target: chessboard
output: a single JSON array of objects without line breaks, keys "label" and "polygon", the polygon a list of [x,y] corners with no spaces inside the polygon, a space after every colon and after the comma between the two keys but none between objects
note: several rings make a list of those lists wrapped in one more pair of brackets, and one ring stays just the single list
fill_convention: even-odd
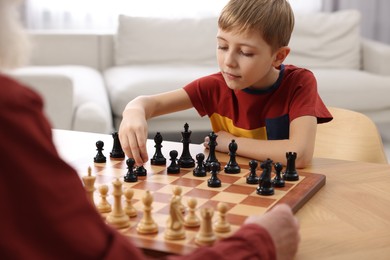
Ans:
[{"label": "chessboard", "polygon": [[[173,190],[179,187],[181,191],[180,198],[185,210],[183,217],[189,212],[188,201],[196,199],[196,213],[200,218],[200,210],[204,208],[213,208],[213,224],[219,218],[221,213],[217,210],[220,204],[226,205],[225,219],[230,226],[230,232],[215,232],[217,240],[229,236],[238,229],[249,215],[265,213],[278,203],[288,203],[296,213],[324,184],[326,180],[324,175],[299,170],[299,181],[285,181],[285,187],[275,188],[274,194],[265,196],[256,193],[257,184],[247,184],[246,179],[250,173],[249,159],[239,157],[238,164],[241,169],[239,173],[232,174],[225,173],[223,169],[229,160],[229,155],[216,153],[222,170],[217,174],[221,182],[221,187],[210,187],[206,184],[210,178],[210,173],[203,177],[194,176],[193,171],[194,167],[190,168],[180,168],[180,173],[168,173],[169,158],[168,156],[166,165],[152,165],[150,161],[145,164],[146,176],[139,176],[135,182],[125,182],[124,177],[128,171],[128,166],[125,158],[121,159],[107,157],[106,162],[96,163],[91,157],[91,166],[90,173],[95,179],[94,185],[95,189],[92,199],[96,206],[102,198],[99,189],[104,185],[108,186],[107,200],[112,206],[115,202],[112,194],[114,180],[120,180],[122,191],[132,189],[131,203],[137,213],[136,217],[131,217],[129,226],[118,230],[130,239],[148,255],[186,254],[199,247],[195,241],[196,236],[199,231],[199,227],[185,227],[185,239],[169,240],[164,237],[166,225],[170,210],[170,202],[173,195]],[[153,199],[151,215],[158,227],[157,233],[149,234],[140,234],[136,229],[143,217],[145,206],[143,202],[146,193],[150,193]],[[83,171],[78,170],[81,177],[87,175],[87,168]],[[126,199],[123,195],[121,203],[126,204]],[[190,145],[190,151],[197,153],[199,148],[192,150]],[[104,218],[110,213],[100,213]],[[263,171],[258,166],[258,175]],[[165,150],[164,153],[167,157],[170,152]],[[209,151],[205,148],[204,152],[206,156]],[[176,147],[180,147],[181,143],[175,143]],[[276,174],[272,172],[272,178]]]}]

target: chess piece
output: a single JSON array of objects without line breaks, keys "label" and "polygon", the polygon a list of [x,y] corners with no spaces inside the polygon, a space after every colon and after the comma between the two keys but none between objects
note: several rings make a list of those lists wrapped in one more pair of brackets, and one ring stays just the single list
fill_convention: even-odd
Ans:
[{"label": "chess piece", "polygon": [[271,177],[272,169],[272,160],[268,159],[263,163],[261,165],[262,169],[263,167],[263,172],[260,177],[259,180],[259,184],[257,190],[257,194],[262,195],[268,196],[269,195],[273,195],[274,193],[274,189],[272,183]]},{"label": "chess piece", "polygon": [[166,163],[166,158],[163,156],[162,151],[161,151],[163,138],[159,131],[157,132],[154,138],[155,146],[153,146],[157,149],[155,149],[155,153],[152,158],[151,160],[151,164],[154,165],[165,165]]},{"label": "chess piece", "polygon": [[113,208],[111,212],[107,215],[106,220],[107,223],[118,229],[129,227],[130,223],[129,217],[126,215],[122,207],[121,200],[123,192],[122,191],[122,184],[118,178],[116,178],[113,182],[113,192],[112,194],[114,198]]},{"label": "chess piece", "polygon": [[194,198],[189,198],[187,202],[188,206],[188,213],[184,220],[184,225],[187,227],[199,227],[200,225],[200,220],[196,214],[196,212],[197,200]]},{"label": "chess piece", "polygon": [[101,198],[100,201],[96,207],[100,213],[107,213],[112,211],[112,209],[111,204],[107,201],[107,197],[108,191],[109,189],[107,185],[103,184],[104,185],[99,186],[98,190]]},{"label": "chess piece", "polygon": [[134,195],[134,190],[130,188],[126,188],[124,192],[126,204],[125,209],[124,208],[126,215],[127,215],[131,218],[136,217],[137,215],[137,211],[134,207],[132,203],[132,199]]},{"label": "chess piece", "polygon": [[124,181],[127,182],[136,182],[138,181],[138,177],[136,173],[134,172],[134,168],[135,160],[133,158],[129,158],[126,160],[127,170],[128,168],[127,172],[124,177]]},{"label": "chess piece", "polygon": [[169,152],[171,162],[170,164],[167,168],[167,172],[170,173],[177,174],[175,173],[180,173],[180,166],[177,162],[177,160],[178,152],[175,150],[173,150]]},{"label": "chess piece", "polygon": [[92,205],[95,205],[94,200],[94,193],[95,189],[94,185],[96,178],[95,176],[92,176],[91,171],[91,167],[88,167],[88,172],[87,176],[83,176],[82,178],[84,185],[85,191],[86,189],[86,194],[88,199]]},{"label": "chess piece", "polygon": [[286,170],[283,175],[283,178],[287,181],[295,181],[299,180],[299,176],[295,166],[295,162],[297,155],[297,153],[295,152],[286,152],[287,163]]},{"label": "chess piece", "polygon": [[122,149],[119,138],[118,133],[119,132],[114,132],[112,133],[113,141],[113,147],[111,152],[110,153],[110,157],[113,158],[125,158],[125,155]]},{"label": "chess piece", "polygon": [[104,163],[106,162],[106,158],[103,153],[102,151],[105,149],[103,149],[104,145],[104,142],[99,140],[99,141],[96,142],[97,151],[98,151],[96,156],[94,158],[94,162],[97,163]]},{"label": "chess piece", "polygon": [[195,238],[195,243],[201,246],[211,246],[216,241],[216,237],[212,227],[212,223],[213,211],[211,208],[205,208],[201,209],[201,215],[202,219],[201,222],[200,229]]},{"label": "chess piece", "polygon": [[181,205],[180,198],[177,196],[173,196],[171,200],[170,205],[169,216],[167,220],[166,227],[164,235],[164,238],[170,240],[177,240],[184,239],[185,237],[185,231],[183,223],[184,223],[183,215],[182,215],[180,207]]},{"label": "chess piece", "polygon": [[256,173],[257,165],[258,167],[258,162],[256,160],[252,160],[249,162],[250,172],[246,179],[246,183],[251,184],[258,184],[259,180],[259,178]]},{"label": "chess piece", "polygon": [[147,171],[142,164],[141,166],[137,166],[135,170],[135,174],[138,176],[145,176],[147,175]]},{"label": "chess piece", "polygon": [[207,175],[206,169],[204,165],[204,161],[205,157],[203,153],[198,153],[196,156],[197,165],[194,169],[193,171],[193,175],[197,177],[203,177]]},{"label": "chess piece", "polygon": [[211,166],[211,176],[209,180],[208,181],[208,187],[221,187],[221,181],[218,177],[218,169],[220,169],[220,164],[217,162],[212,162],[210,168]]},{"label": "chess piece", "polygon": [[188,123],[185,123],[184,128],[184,132],[181,132],[182,136],[182,140],[181,141],[183,144],[183,150],[181,155],[178,161],[178,165],[179,164],[181,168],[191,168],[195,166],[195,162],[190,153],[189,145],[191,142],[190,138],[192,131],[190,131],[188,130],[189,126]]},{"label": "chess piece", "polygon": [[272,180],[274,187],[284,187],[285,185],[285,181],[282,176],[282,172],[283,166],[281,163],[277,162],[274,166],[275,172],[275,176],[273,180]]},{"label": "chess piece", "polygon": [[144,198],[143,196],[142,201],[144,205],[144,212],[143,216],[141,220],[138,224],[136,229],[138,233],[143,234],[153,234],[158,232],[158,227],[156,223],[153,219],[151,213],[152,209],[151,205],[153,201],[153,197],[148,189],[145,193]]},{"label": "chess piece", "polygon": [[185,208],[181,201],[182,197],[182,188],[179,186],[175,186],[173,189],[173,196],[178,198],[180,211],[184,214],[185,212]]},{"label": "chess piece", "polygon": [[227,206],[227,204],[222,202],[219,202],[217,206],[217,211],[218,209],[219,215],[217,220],[214,224],[214,231],[220,233],[226,233],[231,231],[231,228],[230,223],[227,222],[226,217],[226,213],[228,209]]},{"label": "chess piece", "polygon": [[[218,159],[216,157],[216,151],[215,149],[218,144],[217,144],[216,140],[218,136],[218,135],[213,132],[212,132],[207,136],[209,136],[209,140],[208,144],[209,148],[209,153],[208,158],[207,158],[205,163],[206,171],[211,171],[211,163],[214,162],[218,163]],[[220,164],[218,164],[219,166],[218,171],[220,171]]]},{"label": "chess piece", "polygon": [[236,152],[238,148],[237,144],[234,139],[233,139],[229,145],[229,154],[230,158],[227,164],[224,168],[224,172],[233,174],[240,173],[241,169],[237,162],[236,161]]}]

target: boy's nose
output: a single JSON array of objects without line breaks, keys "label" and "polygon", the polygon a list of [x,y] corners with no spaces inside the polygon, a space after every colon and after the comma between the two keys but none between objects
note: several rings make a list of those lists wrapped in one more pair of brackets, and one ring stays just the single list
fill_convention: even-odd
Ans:
[{"label": "boy's nose", "polygon": [[227,53],[224,60],[226,66],[231,67],[235,67],[236,65],[237,64],[233,54],[229,53]]}]

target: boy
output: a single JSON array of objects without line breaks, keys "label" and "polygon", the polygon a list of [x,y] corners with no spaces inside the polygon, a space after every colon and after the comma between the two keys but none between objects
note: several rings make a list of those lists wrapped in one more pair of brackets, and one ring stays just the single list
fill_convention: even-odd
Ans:
[{"label": "boy", "polygon": [[128,103],[124,111],[119,131],[120,141],[127,156],[134,158],[138,166],[149,160],[146,149],[147,129],[147,120],[155,116],[195,107],[201,116],[208,115],[214,132],[218,135],[218,145],[216,149],[221,152],[228,152],[228,145],[233,138],[238,145],[237,155],[262,161],[269,158],[286,164],[286,151],[297,152],[296,167],[301,168],[310,163],[313,155],[317,123],[329,122],[333,118],[318,95],[314,76],[310,71],[293,66],[282,64],[290,51],[288,45],[294,24],[294,17],[289,3],[285,0],[231,0],[222,11],[218,23],[219,29],[217,35],[217,56],[220,72],[197,80],[178,90],[151,96],[140,96]]}]

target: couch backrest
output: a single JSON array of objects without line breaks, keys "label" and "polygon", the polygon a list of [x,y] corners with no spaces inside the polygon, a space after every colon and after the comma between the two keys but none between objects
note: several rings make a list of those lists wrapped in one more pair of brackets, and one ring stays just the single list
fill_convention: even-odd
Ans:
[{"label": "couch backrest", "polygon": [[59,65],[81,65],[91,67],[102,71],[106,68],[113,66],[113,55],[114,49],[113,34],[105,33],[100,34],[92,33],[77,33],[45,31],[29,31],[32,43],[32,51],[30,61],[30,65],[44,66]]},{"label": "couch backrest", "polygon": [[[178,19],[129,17],[121,15],[119,21],[117,33],[83,33],[31,32],[34,47],[31,61],[32,65],[86,65],[102,71],[107,68],[116,65],[120,66],[136,64],[167,63],[186,63],[216,65],[216,47],[217,17],[212,17],[197,19]],[[354,9],[331,13],[296,14],[296,25],[290,42],[291,52],[285,62],[308,68],[340,68],[359,69],[361,65],[360,13]]]},{"label": "couch backrest", "polygon": [[285,63],[290,63],[301,67],[312,68],[336,68],[361,69],[361,51],[360,26],[360,20],[361,16],[359,12],[355,10],[346,10],[332,13],[315,13],[295,14],[295,27],[290,42],[291,52]]}]

